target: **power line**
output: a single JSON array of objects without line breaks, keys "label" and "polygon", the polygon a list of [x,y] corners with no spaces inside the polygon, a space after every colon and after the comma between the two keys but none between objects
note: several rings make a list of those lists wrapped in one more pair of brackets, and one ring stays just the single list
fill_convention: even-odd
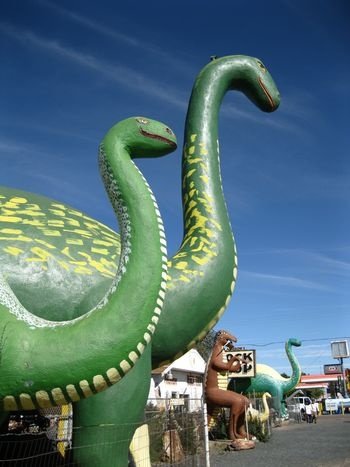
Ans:
[{"label": "power line", "polygon": [[[350,339],[350,335],[345,337],[327,337],[323,338],[303,339],[298,339],[302,342],[307,342],[324,341],[337,340],[346,339]],[[259,347],[266,347],[271,345],[280,344],[285,344],[285,341],[274,341],[276,342],[271,342],[263,344],[245,343],[245,346],[250,345],[250,346]]]}]

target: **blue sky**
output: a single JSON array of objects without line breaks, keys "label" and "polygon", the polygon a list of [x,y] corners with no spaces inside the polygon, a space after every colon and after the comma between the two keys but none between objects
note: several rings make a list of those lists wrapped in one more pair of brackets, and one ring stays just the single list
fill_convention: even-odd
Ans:
[{"label": "blue sky", "polygon": [[14,0],[3,3],[0,24],[1,71],[0,76],[0,146],[3,163],[0,184],[43,194],[70,204],[114,228],[115,221],[97,170],[97,147],[104,134],[116,122],[132,115],[144,115],[166,122],[175,130],[180,144],[177,152],[164,159],[140,161],[141,168],[157,196],[166,226],[169,250],[171,256],[180,244],[182,233],[180,190],[181,149],[187,104],[195,76],[213,55],[247,54],[261,58],[278,84],[282,99],[280,108],[273,114],[263,114],[239,93],[228,93],[220,115],[220,140],[224,189],[239,254],[239,274],[236,290],[230,305],[217,327],[227,329],[239,337],[239,344],[258,349],[258,361],[270,364],[280,371],[290,371],[282,345],[290,336],[303,340],[303,345],[296,353],[306,373],[322,372],[324,364],[331,363],[330,340],[350,337],[349,288],[350,268],[349,209],[350,199],[349,128],[350,34],[350,7],[347,1],[216,1],[139,2],[44,0]]}]

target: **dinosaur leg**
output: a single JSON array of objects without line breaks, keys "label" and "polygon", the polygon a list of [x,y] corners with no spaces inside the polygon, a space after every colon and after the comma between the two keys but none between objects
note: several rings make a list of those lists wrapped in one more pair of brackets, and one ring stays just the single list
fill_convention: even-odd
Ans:
[{"label": "dinosaur leg", "polygon": [[210,388],[206,394],[207,398],[208,410],[208,414],[212,416],[212,411],[215,406],[226,407],[230,408],[229,433],[229,437],[232,441],[241,437],[237,431],[237,424],[239,415],[243,412],[244,415],[246,399],[245,397],[241,395],[231,391],[223,390],[216,388]]},{"label": "dinosaur leg", "polygon": [[135,430],[142,422],[144,418],[144,411],[149,391],[151,368],[151,344],[146,349],[142,357],[131,371],[120,381],[109,389],[90,398],[75,404],[74,411],[73,450],[74,461],[85,467],[107,466],[114,467],[125,467],[128,463],[128,454],[129,446]]},{"label": "dinosaur leg", "polygon": [[236,439],[243,439],[247,437],[247,434],[245,428],[245,412],[250,402],[243,396],[239,395],[238,394],[234,404],[231,408],[231,414],[234,414],[234,434]]}]

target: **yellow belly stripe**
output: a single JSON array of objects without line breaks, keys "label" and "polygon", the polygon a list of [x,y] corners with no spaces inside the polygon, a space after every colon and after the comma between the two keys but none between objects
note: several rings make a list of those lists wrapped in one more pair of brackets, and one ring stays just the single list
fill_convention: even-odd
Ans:
[{"label": "yellow belly stripe", "polygon": [[38,391],[37,391],[35,395],[37,403],[38,403],[39,407],[43,408],[47,408],[52,407],[52,403],[50,399],[49,395],[46,391],[42,390]]},{"label": "yellow belly stripe", "polygon": [[23,393],[19,395],[21,405],[24,410],[32,410],[36,408],[32,400],[30,395],[25,393]]},{"label": "yellow belly stripe", "polygon": [[97,392],[100,392],[108,388],[108,385],[106,381],[102,375],[95,375],[93,378],[93,384]]},{"label": "yellow belly stripe", "polygon": [[106,374],[110,382],[110,383],[114,384],[118,382],[121,378],[121,376],[117,369],[115,368],[111,368],[107,370]]},{"label": "yellow belly stripe", "polygon": [[80,400],[80,396],[77,391],[74,385],[72,384],[70,384],[66,386],[66,390],[69,397],[72,402],[75,402]]},{"label": "yellow belly stripe", "polygon": [[14,397],[12,396],[5,396],[3,400],[4,410],[7,411],[18,410],[18,406],[16,401]]},{"label": "yellow belly stripe", "polygon": [[93,395],[93,392],[92,392],[88,382],[87,380],[84,380],[80,381],[79,385],[85,397],[88,397]]},{"label": "yellow belly stripe", "polygon": [[63,405],[68,403],[61,389],[62,388],[55,388],[51,390],[51,393],[54,400],[57,404],[58,405]]}]

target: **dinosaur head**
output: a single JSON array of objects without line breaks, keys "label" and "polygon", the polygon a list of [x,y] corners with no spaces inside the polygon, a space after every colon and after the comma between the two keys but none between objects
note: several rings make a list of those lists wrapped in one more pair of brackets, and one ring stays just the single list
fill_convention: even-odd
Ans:
[{"label": "dinosaur head", "polygon": [[293,338],[289,338],[287,342],[289,345],[296,346],[298,347],[302,345],[301,341],[299,339]]},{"label": "dinosaur head", "polygon": [[280,103],[280,94],[272,77],[263,63],[257,58],[246,56],[237,56],[237,59],[241,61],[242,71],[247,79],[241,80],[239,76],[235,80],[232,86],[233,88],[241,90],[253,103],[263,111],[267,112],[271,112],[277,109]]},{"label": "dinosaur head", "polygon": [[216,344],[222,345],[223,347],[227,346],[229,349],[233,349],[234,347],[233,343],[237,342],[237,338],[228,332],[224,330],[222,330],[217,332],[216,336],[215,343]]},{"label": "dinosaur head", "polygon": [[167,125],[152,119],[144,117],[133,117],[127,119],[122,122],[123,126],[123,139],[125,144],[129,148],[133,158],[144,157],[158,157],[163,156],[173,151],[177,148],[177,142],[175,134]]}]

